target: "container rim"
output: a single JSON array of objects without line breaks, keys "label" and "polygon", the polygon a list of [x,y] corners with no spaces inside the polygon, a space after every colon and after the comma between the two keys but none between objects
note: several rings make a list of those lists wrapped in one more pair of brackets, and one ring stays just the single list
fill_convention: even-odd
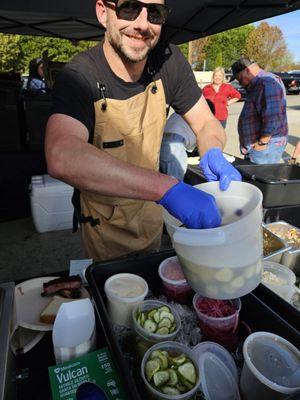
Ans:
[{"label": "container rim", "polygon": [[286,345],[294,354],[298,354],[300,360],[300,351],[291,343],[287,340],[280,336],[273,333],[262,331],[258,331],[260,332],[255,332],[249,335],[246,339],[243,345],[243,350],[244,362],[253,374],[257,379],[268,387],[273,390],[277,390],[278,392],[286,394],[290,394],[295,392],[300,389],[300,385],[293,387],[288,387],[280,385],[272,381],[267,378],[256,368],[252,362],[247,350],[248,346],[251,341],[257,337],[263,337],[261,336],[269,337],[273,339],[278,343],[278,342]]},{"label": "container rim", "polygon": [[171,280],[167,278],[163,275],[163,270],[169,261],[174,260],[176,259],[181,267],[181,265],[177,256],[175,256],[167,258],[164,260],[159,264],[158,273],[162,281],[174,286],[177,285],[188,285],[186,279],[178,280]]},{"label": "container rim", "polygon": [[[106,280],[104,286],[104,290],[106,294],[106,296],[118,302],[131,303],[138,301],[143,300],[147,294],[149,290],[148,285],[145,279],[144,279],[140,276],[136,274],[126,273],[119,273],[113,275]],[[115,280],[121,278],[125,278],[123,277],[127,277],[135,279],[135,281],[139,281],[143,284],[145,289],[143,293],[137,296],[131,297],[122,297],[110,292],[109,285],[111,282]]]},{"label": "container rim", "polygon": [[242,304],[240,298],[227,299],[230,301],[237,301],[238,307],[235,313],[229,316],[220,318],[212,317],[202,313],[196,309],[196,302],[199,297],[203,297],[204,298],[206,296],[202,296],[198,293],[194,293],[196,294],[193,297],[193,304],[194,310],[198,313],[202,314],[205,318],[213,322],[217,321],[215,320],[222,321],[226,321],[234,317],[236,317],[236,314],[239,314],[241,309]]},{"label": "container rim", "polygon": [[[226,225],[222,225],[218,227],[213,228],[197,229],[193,229],[193,232],[197,233],[197,234],[205,232],[208,233],[215,233],[215,234],[229,230],[235,229],[240,225],[245,223],[245,219],[260,205],[262,210],[263,195],[260,189],[253,185],[249,183],[245,182],[239,182],[235,181],[230,184],[241,184],[251,186],[252,191],[256,192],[260,199],[258,203],[252,211],[246,215],[231,223]],[[170,214],[166,209],[163,209],[163,216],[164,222],[177,230],[180,230],[184,232],[188,232],[192,230],[191,229],[180,226],[170,222],[165,222],[166,216],[171,215],[171,217],[177,219]],[[207,182],[192,186],[197,188],[203,185],[214,183],[219,183],[217,182]]]}]

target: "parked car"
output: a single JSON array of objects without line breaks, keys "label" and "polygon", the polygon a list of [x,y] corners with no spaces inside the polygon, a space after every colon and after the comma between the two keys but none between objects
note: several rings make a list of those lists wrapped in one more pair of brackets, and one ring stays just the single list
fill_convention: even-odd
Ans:
[{"label": "parked car", "polygon": [[245,88],[241,85],[239,83],[237,80],[235,80],[230,83],[241,95],[241,97],[240,101],[245,101],[247,94],[247,92]]},{"label": "parked car", "polygon": [[274,72],[274,74],[275,74],[281,78],[285,87],[287,95],[288,94],[296,94],[296,95],[300,93],[300,71],[293,71],[289,72]]}]

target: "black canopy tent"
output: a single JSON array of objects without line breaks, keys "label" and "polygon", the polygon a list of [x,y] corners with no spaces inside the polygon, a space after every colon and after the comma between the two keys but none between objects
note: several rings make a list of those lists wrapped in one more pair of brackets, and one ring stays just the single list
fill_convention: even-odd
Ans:
[{"label": "black canopy tent", "polygon": [[[293,0],[287,1],[277,0],[167,0],[168,4],[172,10],[165,27],[164,36],[169,41],[179,44],[201,37],[210,35],[249,23],[300,9],[300,0]],[[1,0],[0,9],[0,32],[4,33],[34,35],[53,36],[74,40],[99,40],[103,34],[103,30],[97,21],[95,14],[95,0],[53,0],[48,2],[39,0]]]}]

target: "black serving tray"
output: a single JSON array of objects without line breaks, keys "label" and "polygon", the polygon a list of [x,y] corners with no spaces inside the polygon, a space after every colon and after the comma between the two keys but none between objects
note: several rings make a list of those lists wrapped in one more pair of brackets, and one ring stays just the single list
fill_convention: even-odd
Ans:
[{"label": "black serving tray", "polygon": [[[130,399],[135,400],[142,400],[146,397],[140,395],[135,381],[130,373],[120,347],[114,334],[113,328],[108,315],[106,307],[106,296],[104,290],[104,286],[106,279],[115,274],[123,272],[138,274],[146,280],[151,290],[155,295],[159,295],[161,286],[158,274],[158,266],[164,259],[176,255],[173,249],[163,251],[151,254],[147,256],[137,256],[103,262],[96,262],[89,266],[86,272],[86,275],[101,325],[110,350],[118,369],[121,373],[120,378],[125,389],[132,388],[127,393]],[[283,317],[279,315],[268,305],[267,305],[252,293],[242,297],[241,319],[247,323],[253,331],[265,331],[272,332],[285,338],[299,348],[300,346],[300,332]]]},{"label": "black serving tray", "polygon": [[263,194],[263,204],[264,208],[271,207],[289,206],[296,205],[300,205],[300,166],[295,165],[277,164],[255,164],[251,165],[237,165],[236,167],[240,172],[244,178],[243,180],[251,183],[259,188]]}]

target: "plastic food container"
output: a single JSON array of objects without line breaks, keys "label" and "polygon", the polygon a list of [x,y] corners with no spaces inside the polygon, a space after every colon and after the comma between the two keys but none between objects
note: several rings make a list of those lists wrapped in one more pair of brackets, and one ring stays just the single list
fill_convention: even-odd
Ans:
[{"label": "plastic food container", "polygon": [[279,400],[284,399],[300,390],[300,351],[292,344],[280,336],[267,332],[256,332],[248,336],[244,343],[243,348],[244,363],[240,382],[241,392],[246,400],[260,399],[269,400]]},{"label": "plastic food container", "polygon": [[198,344],[193,348],[193,352],[194,352],[198,360],[199,361],[203,354],[207,352],[212,353],[221,361],[222,361],[231,373],[236,383],[238,383],[238,372],[237,367],[233,358],[229,352],[222,346],[214,342],[207,341],[203,341]]},{"label": "plastic food container", "polygon": [[199,301],[203,298],[200,294],[195,294],[193,300],[193,306],[196,312],[199,319],[199,324],[202,332],[204,336],[207,340],[211,340],[218,343],[226,348],[231,351],[235,350],[238,343],[238,331],[239,315],[241,307],[241,303],[240,299],[235,299],[231,300],[236,309],[235,313],[229,316],[225,317],[215,317],[209,316],[200,311],[198,305]]},{"label": "plastic food container", "polygon": [[[196,393],[200,383],[200,373],[198,363],[194,353],[189,347],[180,343],[176,342],[165,341],[154,345],[148,349],[143,358],[141,365],[141,374],[142,378],[151,397],[158,400],[186,400],[193,399]],[[189,391],[180,395],[168,395],[161,392],[157,390],[150,384],[146,378],[145,373],[145,367],[148,360],[151,354],[154,350],[166,351],[174,356],[178,356],[182,354],[186,355],[193,363],[196,370],[197,380],[195,386]]]},{"label": "plastic food container", "polygon": [[287,301],[290,302],[295,291],[296,276],[289,268],[283,265],[274,262],[268,261],[264,261],[264,270],[263,274],[262,283],[270,289],[272,290]]},{"label": "plastic food container", "polygon": [[268,224],[267,227],[269,230],[286,244],[286,246],[291,246],[288,250],[283,253],[281,259],[277,261],[288,267],[295,272],[296,275],[300,275],[300,229],[284,221],[279,221]]},{"label": "plastic food container", "polygon": [[201,385],[202,390],[205,396],[205,400],[221,400],[225,399],[236,400],[240,400],[240,397],[238,385],[231,372],[219,357],[214,354],[210,352],[204,352],[199,360],[200,367]]},{"label": "plastic food container", "polygon": [[[133,326],[136,334],[137,346],[137,350],[139,355],[143,355],[148,348],[154,344],[165,341],[170,341],[174,340],[177,334],[181,328],[181,321],[177,311],[173,309],[170,305],[157,300],[145,300],[138,305],[133,308],[132,314]],[[162,334],[152,333],[142,327],[136,320],[138,312],[146,312],[157,308],[164,307],[164,306],[168,307],[171,311],[174,317],[174,321],[176,324],[176,329],[172,333],[166,334]]]},{"label": "plastic food container", "polygon": [[233,299],[244,295],[252,291],[261,282],[263,250],[262,219],[262,194],[260,190],[251,184],[240,182],[232,182],[228,190],[222,192],[219,188],[219,182],[207,182],[194,187],[214,195],[222,216],[222,226],[212,229],[187,229],[181,226],[181,222],[172,216],[165,210],[163,210],[164,221],[183,270],[186,279],[195,292],[207,297],[217,299]]},{"label": "plastic food container", "polygon": [[127,273],[120,273],[112,276],[106,280],[104,287],[108,302],[108,310],[111,321],[115,324],[123,325],[128,327],[132,327],[132,311],[134,307],[142,302],[148,293],[148,285],[146,281],[138,275]]},{"label": "plastic food container", "polygon": [[172,300],[179,303],[184,304],[188,303],[190,299],[193,292],[191,287],[187,282],[183,274],[183,272],[177,256],[176,256],[165,259],[159,266],[158,272],[162,281],[163,287],[163,292],[169,300]]}]

